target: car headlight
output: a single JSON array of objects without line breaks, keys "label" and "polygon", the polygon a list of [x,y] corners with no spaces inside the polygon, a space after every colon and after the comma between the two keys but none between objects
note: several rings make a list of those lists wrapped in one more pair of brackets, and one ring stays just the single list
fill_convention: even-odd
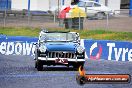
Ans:
[{"label": "car headlight", "polygon": [[80,47],[77,47],[77,51],[80,55],[81,54],[84,52],[84,48],[82,46],[78,46]]},{"label": "car headlight", "polygon": [[47,49],[46,46],[42,46],[44,45],[40,46],[40,48],[39,48],[41,52],[46,52]]}]

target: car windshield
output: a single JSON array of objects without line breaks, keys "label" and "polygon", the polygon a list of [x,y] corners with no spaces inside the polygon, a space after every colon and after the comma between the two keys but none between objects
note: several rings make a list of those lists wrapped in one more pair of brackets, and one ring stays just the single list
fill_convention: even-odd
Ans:
[{"label": "car windshield", "polygon": [[86,7],[93,7],[93,2],[87,2],[86,5]]},{"label": "car windshield", "polygon": [[81,2],[81,0],[78,4],[79,7],[85,7],[85,2]]},{"label": "car windshield", "polygon": [[46,34],[42,34],[42,36],[40,38],[41,41],[50,42],[55,42],[56,41],[63,42],[67,41],[65,42],[70,41],[76,41],[76,35],[71,33],[44,33]]}]

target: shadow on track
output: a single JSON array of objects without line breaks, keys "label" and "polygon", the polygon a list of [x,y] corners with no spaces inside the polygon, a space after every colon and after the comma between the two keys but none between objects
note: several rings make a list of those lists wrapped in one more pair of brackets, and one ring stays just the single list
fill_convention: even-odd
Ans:
[{"label": "shadow on track", "polygon": [[67,68],[69,67],[43,67],[43,70],[41,71],[77,71],[77,70],[71,67]]}]

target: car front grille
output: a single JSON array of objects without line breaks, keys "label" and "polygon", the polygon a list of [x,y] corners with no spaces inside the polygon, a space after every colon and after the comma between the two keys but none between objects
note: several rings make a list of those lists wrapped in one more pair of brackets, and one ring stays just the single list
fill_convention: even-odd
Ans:
[{"label": "car front grille", "polygon": [[67,52],[49,52],[47,56],[49,58],[75,58],[77,56],[73,53]]}]

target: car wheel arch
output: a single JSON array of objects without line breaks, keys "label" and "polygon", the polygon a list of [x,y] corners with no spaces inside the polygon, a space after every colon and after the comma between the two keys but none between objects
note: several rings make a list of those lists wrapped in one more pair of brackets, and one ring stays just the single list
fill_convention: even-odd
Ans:
[{"label": "car wheel arch", "polygon": [[97,16],[97,19],[104,19],[106,15],[105,12],[97,12],[95,15],[96,18]]}]

